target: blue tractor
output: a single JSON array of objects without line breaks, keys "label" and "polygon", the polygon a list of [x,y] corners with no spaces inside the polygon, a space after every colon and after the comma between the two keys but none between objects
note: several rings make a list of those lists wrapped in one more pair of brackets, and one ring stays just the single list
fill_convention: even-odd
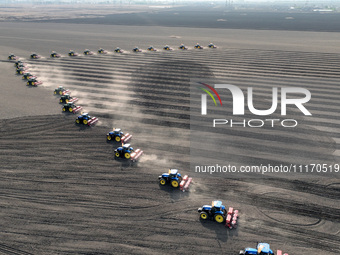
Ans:
[{"label": "blue tractor", "polygon": [[130,144],[124,144],[123,146],[119,147],[115,150],[115,158],[122,158],[129,159],[131,158],[131,154],[134,150],[131,146]]},{"label": "blue tractor", "polygon": [[80,115],[79,115],[76,120],[76,124],[82,124],[90,126],[96,123],[97,121],[98,123],[98,119],[95,117],[93,117],[91,118],[88,113],[84,113]]},{"label": "blue tractor", "polygon": [[120,142],[124,143],[130,140],[132,137],[132,135],[128,134],[130,133],[124,134],[120,128],[114,128],[113,130],[108,133],[107,134],[107,141],[110,141],[115,140],[116,142]]},{"label": "blue tractor", "polygon": [[241,250],[239,254],[242,255],[274,255],[274,252],[270,249],[270,245],[267,243],[258,243],[257,246],[257,248],[246,248],[245,250]]},{"label": "blue tractor", "polygon": [[164,173],[160,176],[159,177],[159,184],[163,186],[164,186],[167,184],[171,184],[172,187],[177,188],[180,184],[182,180],[182,176],[181,175],[178,171],[177,169],[169,169],[168,173]]},{"label": "blue tractor", "polygon": [[200,215],[200,219],[203,220],[207,220],[209,219],[214,220],[219,223],[224,223],[226,220],[227,213],[226,208],[222,203],[221,201],[212,201],[212,205],[205,205],[202,207],[198,208],[198,212]]}]

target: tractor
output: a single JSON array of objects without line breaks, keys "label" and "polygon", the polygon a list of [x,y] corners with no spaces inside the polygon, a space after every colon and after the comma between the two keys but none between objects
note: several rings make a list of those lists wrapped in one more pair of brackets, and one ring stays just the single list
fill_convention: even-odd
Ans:
[{"label": "tractor", "polygon": [[68,93],[69,95],[70,91],[69,90],[64,88],[63,86],[60,86],[54,90],[54,94],[57,95],[61,95],[61,96],[66,94]]},{"label": "tractor", "polygon": [[29,68],[25,67],[21,67],[16,69],[16,73],[22,75],[28,72],[26,70]]},{"label": "tractor", "polygon": [[118,47],[113,51],[116,53],[123,53],[123,50]]},{"label": "tractor", "polygon": [[164,173],[160,176],[158,177],[159,181],[159,184],[162,186],[169,184],[174,188],[178,188],[179,187],[182,192],[187,191],[189,188],[190,183],[192,182],[192,178],[189,178],[186,174],[183,178],[182,176],[178,171],[177,169],[169,169],[168,173]]},{"label": "tractor", "polygon": [[72,56],[77,56],[80,55],[76,52],[72,50],[70,50],[68,54],[69,56],[74,57]]},{"label": "tractor", "polygon": [[19,58],[13,54],[10,54],[8,57],[9,60],[16,60]]},{"label": "tractor", "polygon": [[63,112],[67,112],[74,113],[74,114],[78,112],[83,108],[79,106],[77,106],[73,103],[68,103],[64,104],[64,105],[62,109]]},{"label": "tractor", "polygon": [[163,50],[169,51],[174,50],[172,48],[167,45],[163,47]]},{"label": "tractor", "polygon": [[107,54],[108,52],[102,48],[101,47],[98,51],[99,54]]},{"label": "tractor", "polygon": [[24,80],[28,80],[33,78],[37,78],[37,77],[32,75],[31,73],[27,72],[23,74],[22,79]]},{"label": "tractor", "polygon": [[29,78],[27,82],[27,85],[33,86],[37,86],[42,84],[42,82],[37,80],[36,78]]},{"label": "tractor", "polygon": [[202,47],[201,45],[197,43],[194,47],[196,49],[203,49],[203,45]]},{"label": "tractor", "polygon": [[53,51],[50,56],[52,58],[60,58],[61,56],[61,55]]},{"label": "tractor", "polygon": [[130,144],[125,144],[120,147],[118,147],[115,151],[115,159],[122,158],[126,159],[130,159],[133,162],[137,161],[138,159],[143,153],[140,149],[134,150],[131,146]]},{"label": "tractor", "polygon": [[242,255],[274,255],[274,252],[270,249],[270,245],[267,243],[258,243],[257,246],[257,248],[245,248],[245,249],[240,251],[239,254]]},{"label": "tractor", "polygon": [[116,142],[120,142],[124,143],[129,141],[132,137],[133,136],[128,133],[124,135],[120,128],[114,128],[113,130],[108,133],[107,134],[107,141],[110,141],[115,140]]},{"label": "tractor", "polygon": [[76,120],[76,124],[82,124],[90,126],[93,125],[98,122],[98,118],[89,116],[89,114],[88,113],[84,113],[80,115],[79,115]]},{"label": "tractor", "polygon": [[208,220],[208,219],[216,221],[216,222],[225,224],[225,226],[231,229],[236,228],[238,216],[238,210],[234,210],[231,206],[227,211],[225,206],[223,205],[221,201],[212,201],[212,205],[205,205],[202,207],[198,208],[198,212],[200,215],[200,219],[203,220]]},{"label": "tractor", "polygon": [[149,51],[158,51],[152,46],[151,46],[146,49]]},{"label": "tractor", "polygon": [[93,52],[88,49],[87,48],[84,52],[84,55],[94,55],[94,52]]},{"label": "tractor", "polygon": [[34,53],[30,55],[30,58],[33,59],[37,59],[41,58],[41,56],[35,53]]},{"label": "tractor", "polygon": [[136,47],[131,51],[136,52],[142,52],[142,50],[141,50],[137,47]]},{"label": "tractor", "polygon": [[217,46],[216,46],[212,43],[211,42],[208,46],[208,48],[217,48]]},{"label": "tractor", "polygon": [[78,101],[79,99],[75,97],[71,97],[69,94],[65,94],[61,96],[59,100],[61,104],[62,103],[74,103]]},{"label": "tractor", "polygon": [[18,68],[21,67],[26,67],[27,66],[25,62],[24,64],[21,60],[17,60],[14,64],[14,66]]},{"label": "tractor", "polygon": [[187,50],[188,48],[183,44],[182,43],[179,47],[179,49],[183,50]]}]

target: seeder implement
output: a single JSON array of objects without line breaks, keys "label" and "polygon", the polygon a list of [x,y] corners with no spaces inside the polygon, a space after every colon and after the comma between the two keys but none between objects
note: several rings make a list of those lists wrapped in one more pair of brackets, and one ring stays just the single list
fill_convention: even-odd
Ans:
[{"label": "seeder implement", "polygon": [[136,149],[135,151],[131,153],[131,158],[132,162],[136,162],[143,153],[143,151],[139,149]]},{"label": "seeder implement", "polygon": [[90,126],[94,125],[98,122],[98,118],[94,117],[93,117],[88,121],[87,125]]},{"label": "seeder implement", "polygon": [[237,226],[238,215],[239,211],[237,210],[235,210],[231,207],[230,206],[227,214],[225,226],[229,228],[230,229],[236,228]]},{"label": "seeder implement", "polygon": [[189,190],[189,187],[192,181],[192,180],[191,176],[189,179],[188,175],[185,175],[182,180],[180,184],[180,190],[184,192]]},{"label": "seeder implement", "polygon": [[284,253],[280,250],[277,250],[277,255],[288,255],[288,253],[287,253],[282,254]]},{"label": "seeder implement", "polygon": [[130,139],[131,141],[132,135],[128,133],[127,133],[121,138],[121,142],[123,143],[127,143]]},{"label": "seeder implement", "polygon": [[76,114],[77,113],[82,110],[82,107],[80,106],[76,106],[76,107],[72,109],[72,113]]},{"label": "seeder implement", "polygon": [[70,103],[74,103],[78,101],[79,99],[75,97],[72,97],[71,100],[70,98],[68,102]]}]

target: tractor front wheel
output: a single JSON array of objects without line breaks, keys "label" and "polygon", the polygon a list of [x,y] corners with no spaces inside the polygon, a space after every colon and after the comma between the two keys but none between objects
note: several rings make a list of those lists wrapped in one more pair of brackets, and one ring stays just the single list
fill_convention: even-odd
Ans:
[{"label": "tractor front wheel", "polygon": [[108,141],[112,141],[110,140],[112,139],[110,135],[108,135],[107,138]]},{"label": "tractor front wheel", "polygon": [[225,219],[224,218],[221,214],[216,214],[214,217],[215,221],[219,223],[223,223]]},{"label": "tractor front wheel", "polygon": [[118,152],[116,152],[115,155],[116,158],[119,158],[120,157],[120,153]]},{"label": "tractor front wheel", "polygon": [[78,120],[77,118],[76,123],[79,124],[80,122],[79,118]]},{"label": "tractor front wheel", "polygon": [[54,94],[57,94],[56,90],[55,92],[54,90]]},{"label": "tractor front wheel", "polygon": [[66,110],[66,108],[64,106],[62,110],[65,112]]},{"label": "tractor front wheel", "polygon": [[171,183],[172,187],[177,188],[179,185],[178,181],[176,180],[172,180]]},{"label": "tractor front wheel", "polygon": [[60,99],[60,103],[64,102],[62,101],[64,100]]},{"label": "tractor front wheel", "polygon": [[208,218],[208,214],[205,212],[201,212],[200,215],[200,219],[205,220],[209,219]]},{"label": "tractor front wheel", "polygon": [[160,185],[164,186],[166,184],[166,180],[163,178],[161,178],[159,182],[160,184]]}]

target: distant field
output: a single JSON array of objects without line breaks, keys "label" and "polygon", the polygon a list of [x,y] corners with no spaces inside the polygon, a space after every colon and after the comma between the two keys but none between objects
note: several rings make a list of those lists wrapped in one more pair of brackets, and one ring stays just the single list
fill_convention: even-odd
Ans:
[{"label": "distant field", "polygon": [[340,32],[340,13],[326,13],[312,12],[306,13],[291,11],[293,12],[267,12],[242,10],[234,11],[227,10],[225,6],[211,7],[170,7],[164,8],[140,6],[125,6],[123,7],[111,5],[91,5],[85,6],[54,6],[48,9],[40,6],[27,6],[24,8],[17,8],[13,6],[10,8],[0,8],[0,20],[8,20],[31,21],[65,23],[88,24],[94,24],[144,26],[188,27],[205,28],[240,29],[273,30],[308,31],[317,31]]}]

